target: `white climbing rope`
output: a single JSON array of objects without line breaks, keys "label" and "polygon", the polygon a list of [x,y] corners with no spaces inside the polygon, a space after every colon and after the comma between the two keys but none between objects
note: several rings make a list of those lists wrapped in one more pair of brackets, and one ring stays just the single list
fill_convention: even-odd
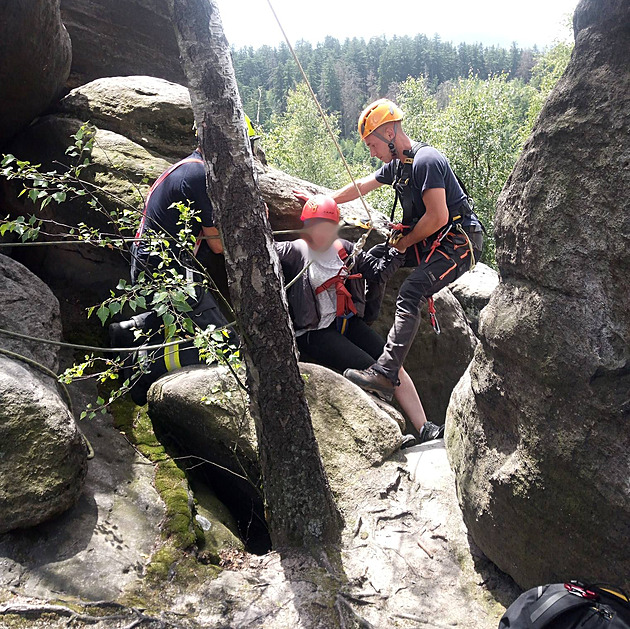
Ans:
[{"label": "white climbing rope", "polygon": [[373,229],[373,224],[372,213],[354,177],[325,114],[290,40],[273,6],[271,0],[267,0],[270,9],[280,29],[293,58],[301,74],[324,123],[345,168],[356,190],[368,217],[368,229],[355,244],[352,252],[348,259],[346,266],[350,271],[355,264],[357,255],[364,249],[367,240]]}]

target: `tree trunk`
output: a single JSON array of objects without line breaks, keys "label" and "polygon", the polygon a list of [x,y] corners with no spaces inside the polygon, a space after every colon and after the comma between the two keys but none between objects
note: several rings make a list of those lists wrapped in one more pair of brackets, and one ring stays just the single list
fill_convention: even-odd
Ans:
[{"label": "tree trunk", "polygon": [[243,340],[252,415],[256,423],[269,527],[274,548],[307,546],[339,542],[341,522],[322,464],[298,367],[296,347],[280,276],[280,268],[264,206],[255,177],[242,107],[229,51],[216,4],[209,0],[169,0],[185,74],[187,78],[205,160],[209,195],[215,211],[215,221],[223,240],[231,294]]}]

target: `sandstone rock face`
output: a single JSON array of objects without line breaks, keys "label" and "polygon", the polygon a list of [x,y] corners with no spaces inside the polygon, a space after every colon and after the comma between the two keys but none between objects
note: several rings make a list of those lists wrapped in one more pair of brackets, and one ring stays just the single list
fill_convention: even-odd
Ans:
[{"label": "sandstone rock face", "polygon": [[11,137],[45,110],[63,90],[70,70],[71,52],[70,38],[61,20],[58,0],[9,0],[3,4],[0,25],[0,84],[2,88],[2,97],[0,101],[0,146]]},{"label": "sandstone rock face", "polygon": [[181,83],[185,80],[179,61],[179,53],[168,9],[168,3],[154,0],[130,0],[122,3],[117,0],[61,0],[62,17],[72,40],[73,52],[71,82],[73,87],[105,76],[150,75]]},{"label": "sandstone rock face", "polygon": [[188,89],[184,86],[161,79],[147,76],[125,76],[98,79],[73,90],[57,104],[56,111],[76,119],[89,121],[100,129],[111,131],[127,138],[148,150],[177,161],[192,152],[196,146],[193,124],[194,120]]},{"label": "sandstone rock face", "polygon": [[69,410],[58,394],[54,383],[47,381],[21,363],[0,356],[0,533],[19,528],[37,525],[67,510],[79,498],[87,470],[86,447]]},{"label": "sandstone rock face", "polygon": [[[329,190],[270,167],[265,167],[261,162],[256,162],[259,183],[262,195],[270,210],[270,221],[274,230],[297,230],[303,228],[300,219],[302,203],[296,200],[292,190],[300,190],[312,195],[319,194],[326,194]],[[367,222],[367,215],[362,203],[358,200],[340,206],[342,221],[342,228],[341,235],[349,240],[358,240],[363,234],[365,230],[355,224]],[[384,241],[388,230],[386,226],[387,220],[385,216],[378,211],[372,210],[372,217],[375,228],[368,241],[368,247]],[[296,238],[289,235],[286,239]]]},{"label": "sandstone rock face", "polygon": [[486,555],[524,587],[576,577],[630,587],[630,402],[630,217],[624,200],[630,187],[630,13],[624,0],[582,0],[575,15],[576,47],[566,73],[550,97],[499,200],[496,225],[498,262],[502,281],[480,319],[481,344],[469,371],[454,392],[447,419],[447,444],[457,480],[459,498],[470,533]]},{"label": "sandstone rock face", "polygon": [[[230,373],[223,368],[199,366],[180,370],[158,380],[149,391],[149,412],[157,433],[168,433],[176,438],[183,452],[199,456],[247,477],[256,485],[259,477],[255,429],[249,413],[247,399],[239,389]],[[336,373],[317,365],[301,364],[300,368],[305,380],[307,398],[321,454],[333,491],[348,491],[347,484],[359,481],[361,470],[380,464],[401,445],[401,433],[396,421],[376,404],[371,397]],[[244,493],[251,493],[246,484],[233,480]]]},{"label": "sandstone rock face", "polygon": [[479,318],[480,312],[488,303],[492,294],[499,284],[499,275],[494,269],[482,263],[477,263],[473,270],[464,274],[448,287],[461,305],[471,327],[476,334],[478,332]]},{"label": "sandstone rock face", "polygon": [[[117,251],[93,246],[69,244],[15,251],[14,256],[55,289],[57,295],[66,293],[83,299],[86,305],[97,303],[106,297],[120,279],[129,277],[129,262]],[[152,181],[168,167],[171,162],[153,154],[138,144],[112,131],[97,129],[89,168],[85,169],[82,176],[89,182],[101,187],[105,191],[98,196],[107,212],[136,208],[139,214],[149,185],[143,179]],[[44,170],[59,168],[54,162],[71,164],[73,159],[65,154],[66,148],[73,143],[71,136],[79,130],[83,121],[58,115],[51,115],[42,118],[19,136],[9,148],[19,158],[42,164]],[[39,216],[73,226],[83,222],[92,227],[111,233],[111,227],[105,215],[90,208],[86,197],[79,197],[61,204],[51,203],[42,211],[35,211]],[[36,208],[28,201],[17,199],[17,188],[5,183],[2,195],[5,207],[15,216],[32,214]],[[48,230],[65,232],[65,228],[52,227]]]},{"label": "sandstone rock face", "polygon": [[[0,328],[32,337],[61,340],[61,331],[59,303],[48,287],[36,276],[16,261],[0,254]],[[58,348],[52,345],[47,345],[33,341],[28,341],[0,334],[0,348],[12,351],[35,360],[55,372],[58,367]]]},{"label": "sandstone rock face", "polygon": [[[428,420],[443,425],[451,393],[465,371],[473,356],[478,341],[470,327],[461,306],[447,287],[435,295],[435,305],[441,333],[437,335],[431,326],[425,305],[422,314],[422,319],[418,333],[405,362],[405,368],[414,382],[421,398]],[[389,281],[378,321],[372,327],[385,339],[394,320],[396,299],[401,285],[412,269],[402,269]]]}]

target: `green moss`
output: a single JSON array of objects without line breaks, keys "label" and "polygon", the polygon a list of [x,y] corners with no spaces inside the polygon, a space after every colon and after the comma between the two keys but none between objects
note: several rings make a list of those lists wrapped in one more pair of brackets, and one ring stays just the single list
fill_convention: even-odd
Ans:
[{"label": "green moss", "polygon": [[194,515],[191,508],[186,473],[171,459],[155,436],[146,407],[139,408],[126,399],[119,399],[113,406],[112,411],[117,429],[121,430],[140,452],[155,464],[155,487],[166,505],[166,516],[162,529],[163,537],[172,541],[175,547],[181,550],[186,550],[195,544]]},{"label": "green moss", "polygon": [[[196,521],[186,473],[168,454],[156,437],[146,407],[138,407],[124,396],[111,405],[111,410],[116,428],[121,431],[134,446],[155,465],[154,484],[165,505],[166,513],[161,529],[162,542],[159,547],[153,554],[146,568],[146,580],[148,585],[160,583],[173,582],[180,586],[190,583],[206,581],[217,576],[222,570],[216,565],[200,563],[197,557],[197,549],[211,546],[211,540],[206,540],[203,531]],[[152,593],[141,590],[132,594],[146,604]],[[219,561],[218,553],[204,551],[202,560]]]}]

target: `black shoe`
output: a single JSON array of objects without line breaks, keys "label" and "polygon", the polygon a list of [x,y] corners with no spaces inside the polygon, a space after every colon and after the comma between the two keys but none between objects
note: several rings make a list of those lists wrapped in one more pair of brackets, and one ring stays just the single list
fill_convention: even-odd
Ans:
[{"label": "black shoe", "polygon": [[422,428],[420,432],[419,439],[419,443],[426,443],[426,442],[442,438],[444,434],[444,425],[439,426],[429,421],[427,421]]},{"label": "black shoe", "polygon": [[400,447],[401,449],[405,449],[411,447],[412,447],[417,444],[417,442],[416,438],[412,435],[407,434],[402,436],[402,443]]},{"label": "black shoe", "polygon": [[389,403],[394,397],[395,386],[387,377],[370,367],[365,370],[360,370],[348,369],[344,371],[343,376],[364,390],[376,394]]}]

